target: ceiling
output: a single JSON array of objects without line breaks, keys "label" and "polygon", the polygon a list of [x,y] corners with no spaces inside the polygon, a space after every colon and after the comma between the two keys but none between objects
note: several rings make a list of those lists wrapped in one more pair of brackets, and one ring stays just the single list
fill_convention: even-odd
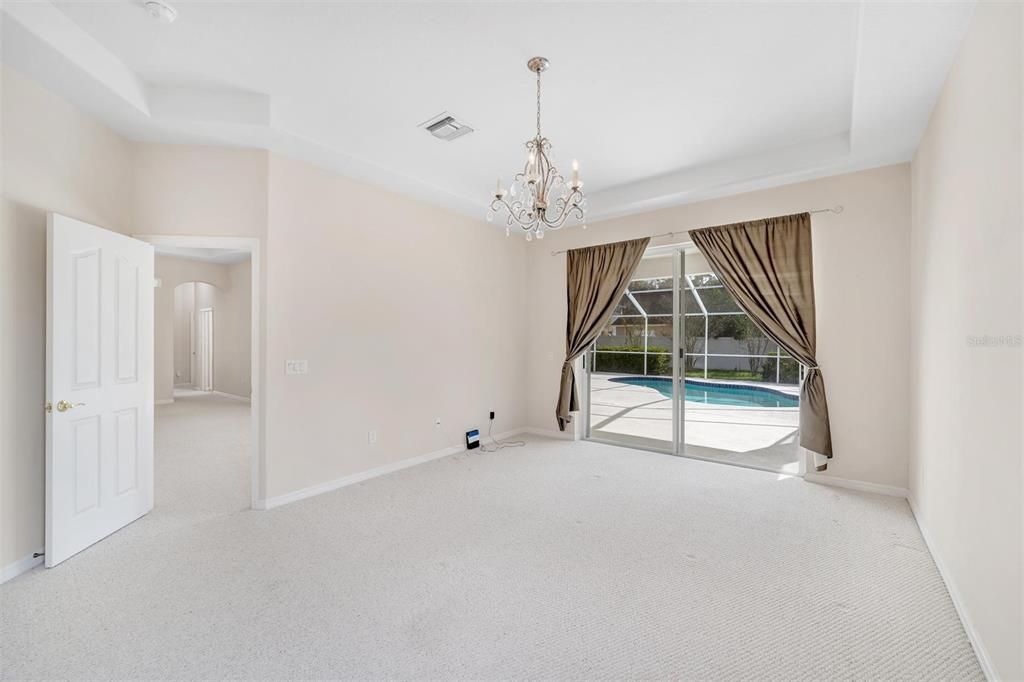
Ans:
[{"label": "ceiling", "polygon": [[[535,84],[524,63],[534,54],[548,57],[553,65],[544,75],[543,126],[561,168],[578,158],[590,205],[590,220],[910,159],[918,143],[974,7],[971,2],[527,3],[177,2],[178,21],[166,26],[149,17],[139,1],[5,3],[3,59],[135,139],[253,146],[270,149],[481,218],[497,177],[507,182],[525,161],[524,141],[533,135]],[[445,110],[455,113],[477,131],[450,143],[431,137],[417,125]]]},{"label": "ceiling", "polygon": [[157,255],[169,256],[218,264],[234,264],[246,261],[250,258],[250,252],[247,250],[216,248],[182,247],[164,244],[154,244],[154,250]]}]

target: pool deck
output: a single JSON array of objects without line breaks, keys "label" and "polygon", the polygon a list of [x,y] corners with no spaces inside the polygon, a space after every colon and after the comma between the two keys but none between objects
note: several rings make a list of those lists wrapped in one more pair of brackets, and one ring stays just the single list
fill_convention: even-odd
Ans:
[{"label": "pool deck", "polygon": [[[687,455],[787,473],[797,473],[799,451],[797,443],[798,421],[798,408],[769,408],[715,405],[685,401],[684,441]],[[672,435],[672,401],[654,388],[610,381],[621,374],[592,374],[591,379],[591,437],[645,448],[670,449]],[[736,381],[707,380],[697,378],[700,382],[759,386],[798,396],[799,388],[795,386]]]}]

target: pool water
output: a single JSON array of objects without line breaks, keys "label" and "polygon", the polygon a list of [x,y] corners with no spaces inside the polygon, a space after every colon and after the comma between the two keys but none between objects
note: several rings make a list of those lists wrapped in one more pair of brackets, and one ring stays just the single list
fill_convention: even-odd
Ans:
[{"label": "pool water", "polygon": [[[786,394],[769,388],[736,384],[713,384],[686,379],[685,384],[685,401],[717,405],[751,407],[784,408],[795,408],[799,406],[799,400],[797,396]],[[609,381],[652,388],[667,397],[672,397],[672,379],[665,377],[616,377]]]}]

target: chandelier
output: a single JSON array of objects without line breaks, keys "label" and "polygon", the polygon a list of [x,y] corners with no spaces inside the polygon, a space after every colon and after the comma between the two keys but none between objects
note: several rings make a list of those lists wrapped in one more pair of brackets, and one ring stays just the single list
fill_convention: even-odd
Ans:
[{"label": "chandelier", "polygon": [[577,161],[573,161],[571,178],[568,183],[550,160],[551,143],[541,134],[541,73],[549,67],[549,59],[534,56],[526,65],[537,76],[537,99],[536,136],[525,143],[528,154],[524,170],[516,174],[507,193],[498,179],[486,220],[493,221],[496,214],[503,217],[506,225],[506,235],[510,235],[513,228],[517,228],[524,233],[527,241],[544,238],[545,230],[558,230],[571,218],[580,224],[585,220],[586,200],[583,194]]}]

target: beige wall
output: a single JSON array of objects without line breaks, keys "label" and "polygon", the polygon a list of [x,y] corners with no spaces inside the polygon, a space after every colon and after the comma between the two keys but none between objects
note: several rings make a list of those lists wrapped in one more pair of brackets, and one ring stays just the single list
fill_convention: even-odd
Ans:
[{"label": "beige wall", "polygon": [[[549,251],[826,207],[842,204],[846,209],[841,215],[821,214],[813,216],[813,247],[819,363],[826,379],[835,455],[825,475],[905,488],[907,483],[909,323],[908,317],[909,201],[909,166],[904,164],[806,182],[595,223],[585,231],[576,229],[548,235],[542,243],[529,243],[530,355],[527,423],[536,428],[555,430],[554,409],[565,342],[565,255],[551,256]],[[656,243],[686,242],[685,233]]]},{"label": "beige wall", "polygon": [[266,229],[267,201],[267,151],[208,146],[135,143],[134,184],[131,193],[133,223],[131,232],[135,234],[204,236],[262,237]]},{"label": "beige wall", "polygon": [[[173,318],[173,386],[190,386],[192,382],[192,356],[191,352],[192,334],[192,326],[191,322],[195,297],[194,282],[190,281],[176,285],[173,290],[174,303]],[[157,327],[160,332],[160,316],[158,312]],[[157,391],[157,399],[161,400],[161,393]],[[161,365],[158,359],[157,366]]]},{"label": "beige wall", "polygon": [[4,65],[0,68],[2,149],[0,159],[3,174],[0,207],[0,569],[43,547],[44,451],[44,416],[46,213],[50,210],[92,223],[124,231],[130,227],[132,145],[83,113]]},{"label": "beige wall", "polygon": [[251,263],[247,260],[240,263],[225,266],[227,273],[227,285],[218,291],[217,309],[215,313],[214,382],[215,390],[246,398],[251,397]]},{"label": "beige wall", "polygon": [[913,162],[911,425],[910,488],[918,517],[966,619],[998,679],[1024,679],[1022,612],[1022,437],[1022,316],[1022,206],[1021,5],[983,3],[979,5]]},{"label": "beige wall", "polygon": [[[496,431],[521,427],[524,421],[526,345],[525,245],[491,226],[300,163],[274,156],[270,165],[269,258],[267,316],[267,413],[268,493],[271,497],[464,442],[464,432],[471,427],[486,429],[489,409],[497,412]],[[286,359],[309,360],[309,375],[285,375]],[[378,443],[369,445],[367,431],[378,431]],[[434,426],[434,417],[443,419],[440,429]]]}]

